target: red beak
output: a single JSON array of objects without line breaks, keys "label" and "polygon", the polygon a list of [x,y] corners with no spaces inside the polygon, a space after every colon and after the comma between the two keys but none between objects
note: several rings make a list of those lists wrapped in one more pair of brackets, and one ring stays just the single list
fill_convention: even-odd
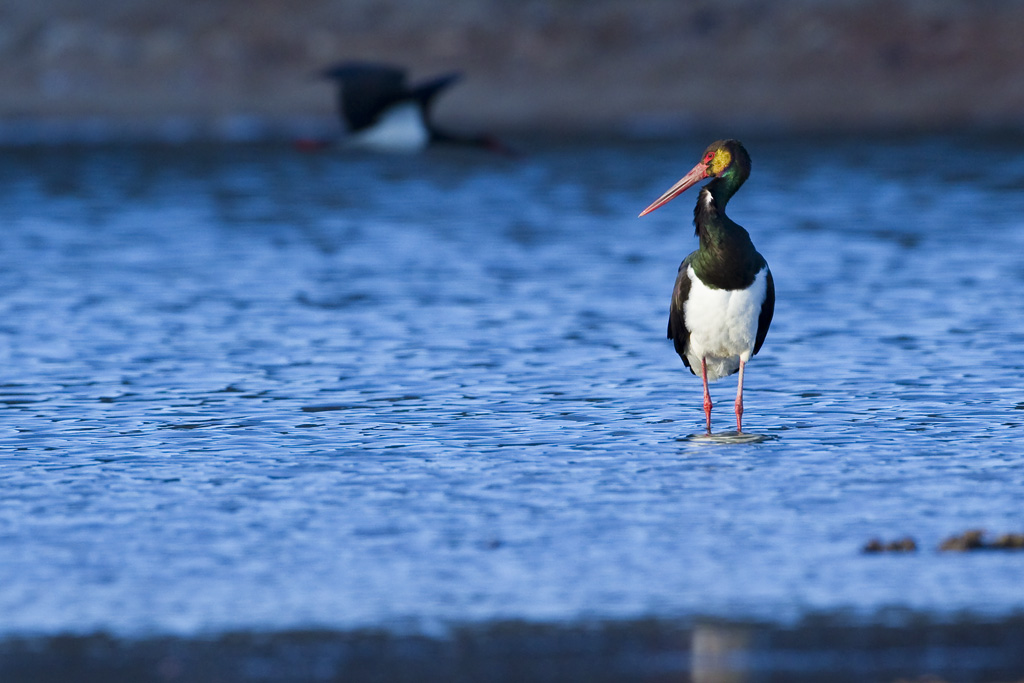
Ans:
[{"label": "red beak", "polygon": [[709,176],[706,165],[703,161],[698,164],[690,171],[643,211],[638,215],[641,217],[647,214],[665,204],[686,190]]}]

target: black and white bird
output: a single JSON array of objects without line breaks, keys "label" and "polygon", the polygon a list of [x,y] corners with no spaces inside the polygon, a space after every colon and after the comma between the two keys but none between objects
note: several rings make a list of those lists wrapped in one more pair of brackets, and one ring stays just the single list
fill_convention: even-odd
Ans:
[{"label": "black and white bird", "polygon": [[680,265],[672,296],[667,333],[686,366],[696,375],[699,367],[704,389],[704,405],[707,433],[711,433],[711,400],[707,382],[739,372],[735,408],[737,433],[742,433],[744,367],[749,359],[760,350],[773,317],[775,296],[772,274],[765,259],[755,248],[747,231],[725,215],[726,204],[749,176],[751,164],[747,151],[738,140],[719,140],[709,146],[696,166],[639,215],[645,215],[663,205],[702,180],[712,178],[700,191],[694,212],[694,223],[699,241],[699,248],[687,256]]},{"label": "black and white bird", "polygon": [[457,134],[439,128],[432,120],[431,110],[436,97],[461,77],[459,73],[444,74],[412,86],[407,84],[406,70],[386,64],[359,62],[346,62],[322,70],[319,75],[335,82],[338,87],[338,112],[346,131],[344,144],[376,151],[391,152],[415,152],[434,144],[450,144],[484,148],[499,152],[507,152],[503,145],[491,136]]}]

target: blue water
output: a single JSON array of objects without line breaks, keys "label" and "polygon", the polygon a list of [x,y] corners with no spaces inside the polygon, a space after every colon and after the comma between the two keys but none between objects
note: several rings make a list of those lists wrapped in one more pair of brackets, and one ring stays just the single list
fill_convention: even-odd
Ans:
[{"label": "blue water", "polygon": [[[771,264],[779,299],[767,342],[747,370],[745,430],[771,438],[758,444],[717,445],[687,438],[702,431],[701,389],[663,337],[676,265],[696,244],[690,223],[694,191],[641,220],[638,212],[692,166],[708,140],[535,142],[522,160],[441,151],[414,158],[300,153],[283,146],[49,148],[5,150],[0,166],[0,633],[92,632],[185,634],[307,627],[427,628],[452,622],[721,617],[784,620],[819,611],[871,615],[895,606],[942,616],[962,611],[1001,616],[1024,609],[1024,554],[940,554],[937,543],[968,528],[1024,532],[1024,141],[962,137],[888,140],[748,140],[754,174],[729,207]],[[731,430],[735,377],[712,385],[715,431]],[[859,551],[868,539],[907,536],[922,548],[914,555],[866,556]]]}]

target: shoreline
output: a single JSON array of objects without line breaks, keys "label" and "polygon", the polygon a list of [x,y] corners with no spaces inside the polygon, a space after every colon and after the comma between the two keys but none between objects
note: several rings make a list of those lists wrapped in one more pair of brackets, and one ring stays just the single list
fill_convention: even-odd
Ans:
[{"label": "shoreline", "polygon": [[268,632],[244,631],[190,637],[158,636],[120,639],[106,634],[0,637],[0,679],[10,682],[111,681],[217,680],[223,683],[254,680],[275,682],[320,680],[459,681],[601,681],[634,682],[691,680],[707,682],[781,680],[802,683],[826,679],[840,683],[931,676],[982,681],[1006,681],[1024,678],[1024,614],[999,618],[963,617],[945,620],[918,614],[896,613],[867,621],[833,616],[812,616],[790,626],[727,620],[696,620],[690,623],[670,620],[603,621],[557,624],[506,622],[452,627],[444,636],[370,629],[339,631],[316,629]]},{"label": "shoreline", "polygon": [[640,134],[713,126],[734,129],[738,137],[761,130],[834,131],[1024,126],[1024,84],[1018,75],[1024,52],[1018,29],[1024,22],[1024,4],[990,2],[981,13],[949,0],[904,3],[729,0],[679,4],[647,0],[626,4],[613,0],[506,3],[488,0],[437,5],[426,0],[354,0],[342,4],[312,0],[299,13],[280,3],[214,0],[186,14],[162,1],[130,4],[99,0],[85,14],[73,0],[48,0],[6,8],[0,40],[0,76],[5,84],[0,121],[6,128],[31,121],[100,122],[148,131],[200,129],[244,137],[260,126],[280,129],[298,118],[314,129],[334,119],[334,87],[311,74],[328,64],[351,59],[383,61],[407,67],[413,82],[455,69],[465,77],[437,101],[437,121],[449,126],[484,131],[625,131]]},{"label": "shoreline", "polygon": [[[155,122],[123,121],[107,118],[91,117],[83,119],[0,120],[0,149],[38,149],[68,147],[97,148],[107,146],[288,146],[303,154],[381,154],[344,148],[339,124],[332,117],[305,117],[279,120],[256,117],[232,117],[212,122],[199,119],[171,119]],[[741,137],[746,141],[778,141],[798,138],[828,141],[895,141],[961,138],[983,140],[1024,138],[1023,125],[1011,125],[932,127],[910,126],[886,126],[845,129],[746,128]],[[673,144],[680,141],[703,141],[731,134],[728,126],[671,126],[648,131],[617,127],[606,131],[584,130],[532,130],[513,127],[488,131],[518,152],[560,145],[619,143],[658,143]],[[323,141],[327,146],[304,150],[301,143],[307,140]],[[486,151],[473,149],[472,154],[486,158],[493,155]],[[393,153],[400,157],[406,153]]]}]

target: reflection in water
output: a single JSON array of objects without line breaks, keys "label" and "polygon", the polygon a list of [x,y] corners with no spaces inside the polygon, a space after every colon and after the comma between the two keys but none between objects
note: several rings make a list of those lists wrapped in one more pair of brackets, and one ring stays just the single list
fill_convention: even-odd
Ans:
[{"label": "reflection in water", "polygon": [[693,631],[691,643],[691,669],[690,674],[692,683],[745,683],[751,680],[750,673],[751,642],[754,635],[752,628],[742,626],[724,625],[698,624]]},{"label": "reflection in water", "polygon": [[732,431],[715,434],[699,433],[689,435],[679,440],[686,442],[707,445],[727,445],[759,443],[778,438],[778,435],[766,434],[757,434],[746,432],[740,432]]}]

